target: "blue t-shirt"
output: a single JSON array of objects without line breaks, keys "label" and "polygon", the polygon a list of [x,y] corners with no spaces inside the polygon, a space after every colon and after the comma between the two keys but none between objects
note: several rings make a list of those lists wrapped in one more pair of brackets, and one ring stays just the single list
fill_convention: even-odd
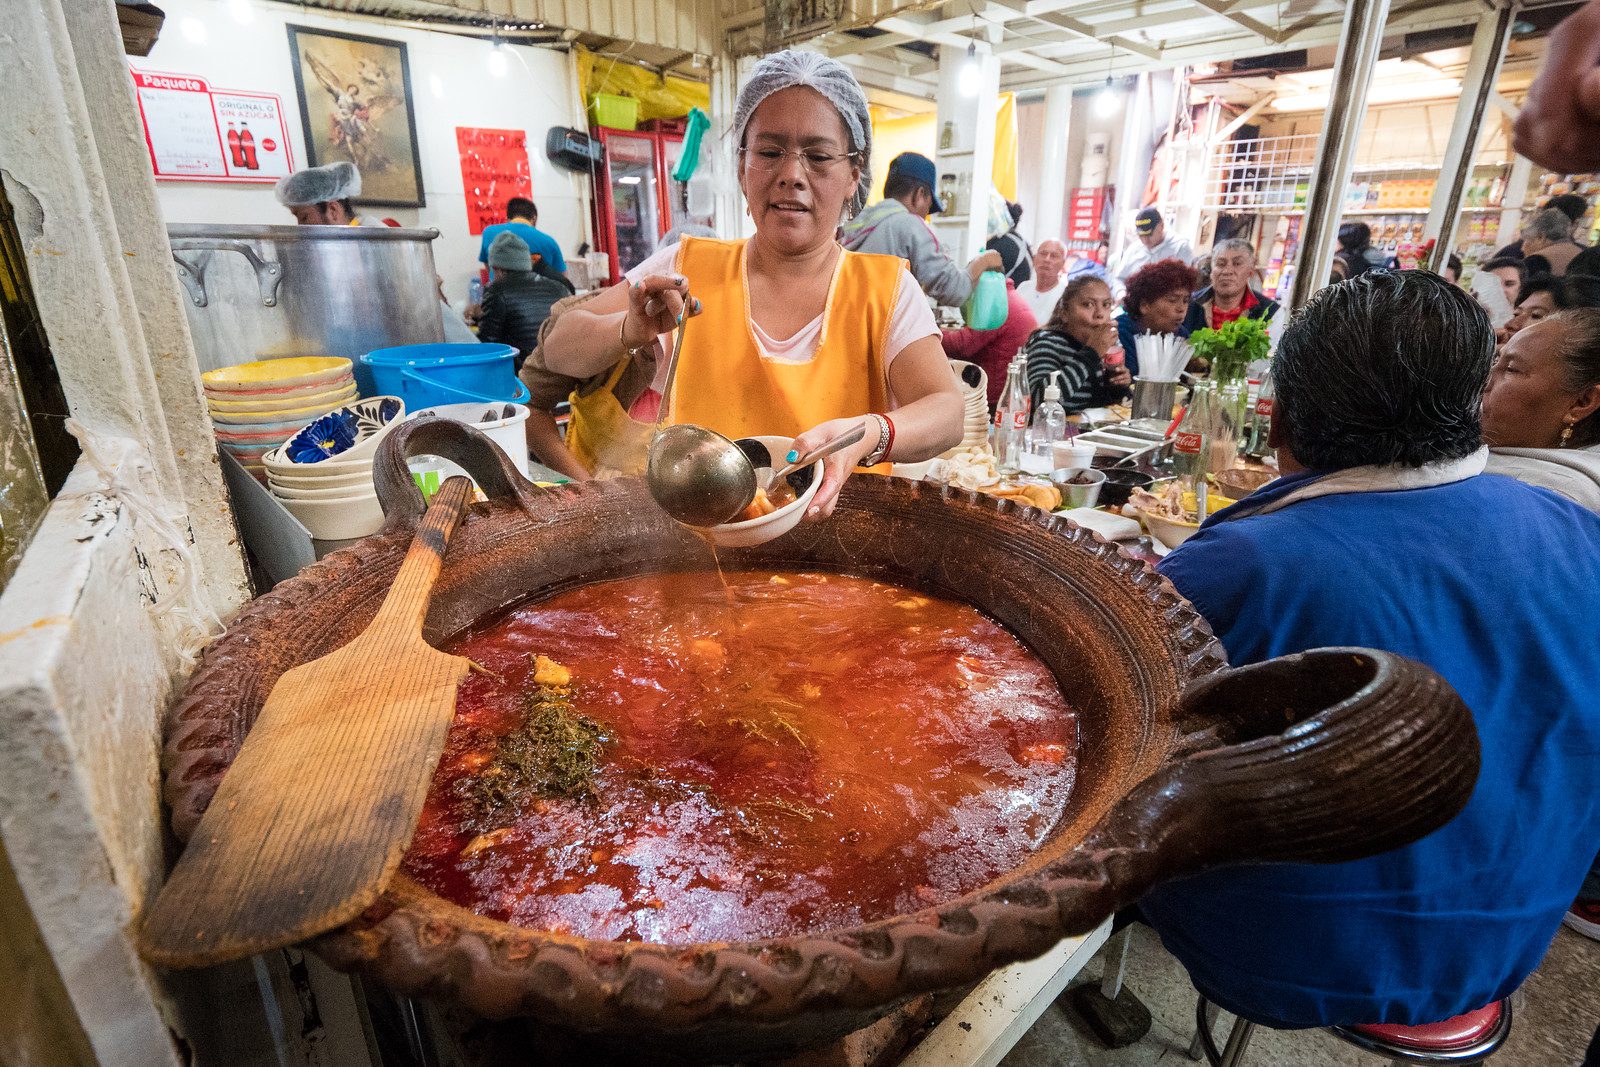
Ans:
[{"label": "blue t-shirt", "polygon": [[483,232],[478,260],[486,265],[489,248],[500,231],[511,231],[529,246],[530,253],[539,255],[558,272],[566,272],[566,264],[558,245],[554,239],[530,224],[523,222],[507,222],[486,227]]},{"label": "blue t-shirt", "polygon": [[[1321,646],[1362,645],[1410,656],[1440,672],[1473,712],[1482,747],[1481,772],[1473,797],[1457,819],[1417,843],[1369,859],[1333,865],[1292,864],[1226,868],[1160,887],[1141,901],[1141,909],[1208,999],[1243,1017],[1278,1025],[1420,1024],[1449,1018],[1506,996],[1538,965],[1600,846],[1600,653],[1592,609],[1600,583],[1600,517],[1552,493],[1492,474],[1412,491],[1336,494],[1293,503],[1274,513],[1232,519],[1222,511],[1159,567],[1207,619],[1236,666]],[[1274,499],[1309,479],[1301,475],[1261,495]]]}]

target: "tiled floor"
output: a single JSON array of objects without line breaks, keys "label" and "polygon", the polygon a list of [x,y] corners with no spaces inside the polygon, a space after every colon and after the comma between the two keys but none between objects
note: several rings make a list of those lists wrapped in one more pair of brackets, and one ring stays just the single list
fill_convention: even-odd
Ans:
[{"label": "tiled floor", "polygon": [[[1025,1037],[1002,1062],[1003,1067],[1187,1067],[1186,1050],[1192,1037],[1196,995],[1180,965],[1165,951],[1149,927],[1135,926],[1126,982],[1150,1010],[1155,1021],[1149,1034],[1135,1045],[1108,1052],[1060,1002],[1049,1007]],[[1577,1067],[1600,1019],[1600,944],[1561,930],[1540,970],[1530,977],[1519,994],[1511,1038],[1491,1063],[1503,1067]],[[1245,1067],[1376,1067],[1387,1062],[1318,1031],[1279,1032],[1257,1027],[1245,1057]],[[1078,982],[1099,982],[1103,955],[1086,967]],[[1231,1019],[1226,1015],[1217,1027],[1219,1043],[1224,1039]]]}]

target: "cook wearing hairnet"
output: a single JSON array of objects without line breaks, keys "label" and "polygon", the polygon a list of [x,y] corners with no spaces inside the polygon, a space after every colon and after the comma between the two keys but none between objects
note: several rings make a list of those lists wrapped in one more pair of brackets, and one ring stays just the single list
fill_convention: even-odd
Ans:
[{"label": "cook wearing hairnet", "polygon": [[364,218],[357,215],[350,201],[361,193],[361,174],[353,163],[341,161],[321,166],[302,169],[279,180],[274,188],[277,199],[294,214],[298,224],[383,226],[381,220]]},{"label": "cook wearing hairnet", "polygon": [[[728,140],[737,155],[737,175],[756,233],[746,241],[685,237],[629,270],[624,281],[554,321],[545,340],[548,366],[576,378],[589,378],[655,347],[658,338],[685,323],[674,395],[663,400],[668,422],[701,424],[732,438],[759,435],[793,436],[797,453],[860,426],[866,431],[861,442],[831,456],[807,517],[830,515],[844,481],[858,465],[888,470],[888,462],[928,459],[959,443],[963,408],[930,308],[901,258],[845,251],[834,238],[840,222],[863,205],[869,184],[870,122],[865,94],[848,69],[835,60],[811,52],[783,51],[760,59],[739,94]],[[648,418],[655,413],[636,403],[633,415]],[[573,417],[577,434],[589,420]]]}]

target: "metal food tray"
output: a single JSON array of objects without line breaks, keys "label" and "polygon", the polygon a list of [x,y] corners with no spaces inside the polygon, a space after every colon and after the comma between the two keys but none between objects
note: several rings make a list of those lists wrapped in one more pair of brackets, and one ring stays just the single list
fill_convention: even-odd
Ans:
[{"label": "metal food tray", "polygon": [[1165,439],[1165,425],[1158,420],[1140,420],[1101,427],[1078,435],[1075,439],[1078,443],[1093,444],[1104,454],[1121,458],[1160,446]]}]

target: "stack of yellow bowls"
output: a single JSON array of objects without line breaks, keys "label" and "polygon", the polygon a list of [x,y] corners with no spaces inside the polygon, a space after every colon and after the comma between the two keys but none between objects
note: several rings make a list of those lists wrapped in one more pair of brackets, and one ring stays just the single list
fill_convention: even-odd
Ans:
[{"label": "stack of yellow bowls", "polygon": [[259,480],[265,480],[264,455],[277,448],[307,424],[355,399],[357,391],[350,360],[336,357],[292,357],[251,362],[207,372],[201,378],[218,443]]}]

